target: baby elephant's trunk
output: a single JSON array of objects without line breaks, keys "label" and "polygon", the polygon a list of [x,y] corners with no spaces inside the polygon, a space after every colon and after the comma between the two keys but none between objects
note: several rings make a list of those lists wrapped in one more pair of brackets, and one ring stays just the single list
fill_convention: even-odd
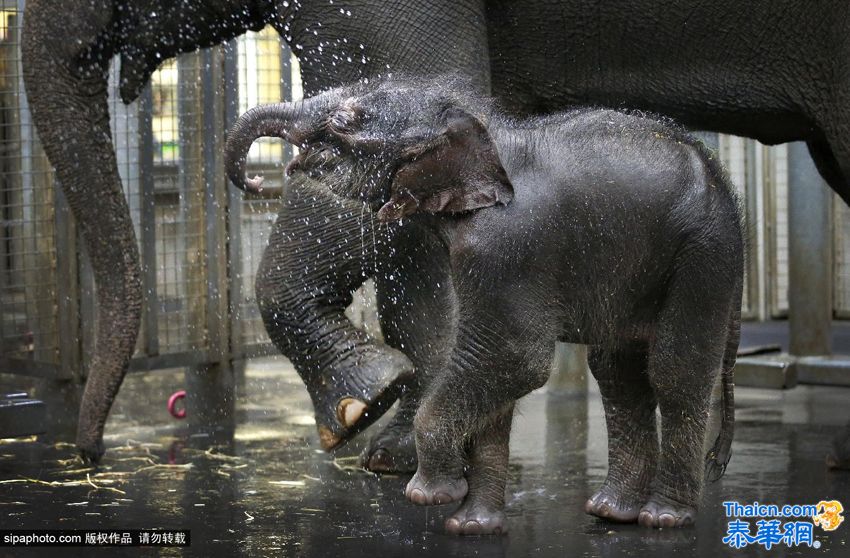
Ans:
[{"label": "baby elephant's trunk", "polygon": [[246,163],[249,150],[254,141],[261,137],[277,137],[299,146],[306,136],[299,120],[304,116],[304,106],[303,102],[261,105],[253,108],[241,116],[233,126],[227,136],[225,151],[226,171],[229,178],[235,186],[246,191],[256,193],[261,191],[263,179],[260,175],[253,178],[246,177]]}]

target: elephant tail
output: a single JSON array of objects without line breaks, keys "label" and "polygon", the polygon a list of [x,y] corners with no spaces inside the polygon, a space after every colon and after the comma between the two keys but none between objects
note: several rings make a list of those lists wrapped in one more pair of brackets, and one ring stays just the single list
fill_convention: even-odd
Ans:
[{"label": "elephant tail", "polygon": [[720,430],[712,448],[706,456],[705,471],[705,476],[708,481],[713,482],[719,480],[723,475],[731,456],[731,449],[734,432],[735,413],[734,402],[734,369],[740,337],[740,309],[740,295],[736,300],[736,305],[730,320],[727,342],[722,364],[721,379],[721,402],[722,414]]}]

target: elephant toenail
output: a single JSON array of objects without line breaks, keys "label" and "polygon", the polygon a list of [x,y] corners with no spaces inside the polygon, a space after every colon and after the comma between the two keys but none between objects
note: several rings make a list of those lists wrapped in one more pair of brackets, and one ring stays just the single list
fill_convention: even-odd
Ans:
[{"label": "elephant toenail", "polygon": [[434,505],[439,505],[453,502],[451,496],[445,493],[441,492],[436,494],[434,498]]},{"label": "elephant toenail", "polygon": [[337,407],[337,417],[340,423],[349,428],[353,427],[361,418],[367,406],[362,400],[349,397],[341,399]]},{"label": "elephant toenail", "polygon": [[478,535],[482,533],[482,528],[481,524],[477,521],[473,520],[469,520],[463,524],[463,530],[465,534],[472,535]]},{"label": "elephant toenail", "polygon": [[375,471],[387,471],[393,469],[393,460],[390,454],[384,449],[378,449],[370,456],[368,463],[368,469]]},{"label": "elephant toenail", "polygon": [[422,505],[426,505],[427,503],[425,495],[423,491],[419,488],[415,488],[410,491],[408,495],[408,499],[417,504]]},{"label": "elephant toenail", "polygon": [[599,514],[608,517],[610,514],[611,510],[610,506],[607,503],[603,503],[599,508]]},{"label": "elephant toenail", "polygon": [[676,517],[670,514],[665,513],[658,516],[658,523],[660,527],[670,528],[676,526]]},{"label": "elephant toenail", "polygon": [[319,437],[321,446],[324,450],[328,451],[332,449],[338,445],[342,440],[332,432],[331,429],[326,426],[319,426],[318,429]]},{"label": "elephant toenail", "polygon": [[639,524],[645,527],[653,527],[653,517],[650,511],[642,511],[639,515]]}]

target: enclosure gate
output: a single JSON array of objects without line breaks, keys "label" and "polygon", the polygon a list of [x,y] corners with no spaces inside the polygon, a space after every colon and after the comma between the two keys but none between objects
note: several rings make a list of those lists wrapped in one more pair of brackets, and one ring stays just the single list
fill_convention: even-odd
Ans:
[{"label": "enclosure gate", "polygon": [[[112,130],[120,172],[135,225],[143,267],[144,308],[142,329],[130,370],[137,371],[180,367],[199,368],[276,352],[265,334],[253,296],[253,279],[276,212],[283,181],[282,165],[291,154],[279,140],[263,139],[254,144],[249,156],[249,171],[263,171],[267,178],[263,197],[248,199],[226,182],[222,161],[224,132],[240,113],[256,104],[300,97],[297,63],[271,28],[258,33],[249,33],[228,44],[179,57],[162,65],[138,101],[126,107],[117,98],[117,61],[110,90]],[[95,314],[92,277],[67,206],[39,144],[28,111],[21,75],[19,43],[23,0],[0,0],[0,167],[0,372],[63,380],[81,380],[93,338]],[[786,147],[765,148],[750,140],[715,135],[712,140],[746,203],[747,233],[751,245],[743,314],[750,319],[782,318],[787,312],[788,259]],[[850,318],[850,210],[837,200],[833,205],[834,317]]]}]

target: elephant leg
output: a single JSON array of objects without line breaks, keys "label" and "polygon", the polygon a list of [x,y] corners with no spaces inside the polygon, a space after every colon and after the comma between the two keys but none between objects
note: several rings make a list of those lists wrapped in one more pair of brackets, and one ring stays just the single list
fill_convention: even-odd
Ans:
[{"label": "elephant leg", "polygon": [[[494,417],[507,412],[516,400],[545,383],[548,377],[557,333],[555,310],[541,309],[537,290],[523,288],[503,280],[497,289],[480,289],[477,282],[455,283],[458,300],[466,302],[459,312],[456,341],[444,370],[429,386],[414,420],[418,466],[416,473],[407,486],[406,495],[412,502],[422,505],[443,504],[459,500],[467,494],[468,483],[463,474],[468,462],[469,450]],[[479,269],[473,262],[467,269]]]},{"label": "elephant leg", "polygon": [[819,172],[833,190],[841,197],[845,204],[850,205],[850,138],[848,138],[848,129],[850,129],[850,81],[846,80],[837,86],[837,91],[831,102],[815,111],[814,119],[816,124],[816,128],[822,131],[816,138],[808,141],[807,146]]},{"label": "elephant leg", "polygon": [[482,432],[473,443],[470,453],[470,467],[466,474],[468,485],[468,493],[460,507],[445,523],[446,530],[451,534],[464,535],[501,534],[507,532],[507,524],[504,512],[507,471],[509,456],[509,443],[513,414],[513,404],[505,412],[496,414],[489,422],[488,428]]},{"label": "elephant leg", "polygon": [[361,204],[332,197],[322,186],[302,175],[289,180],[278,218],[275,223],[256,278],[256,295],[266,330],[281,353],[290,359],[306,386],[313,403],[321,445],[326,450],[333,449],[370,424],[390,407],[414,372],[410,360],[401,352],[372,338],[352,325],[344,313],[352,298],[352,292],[374,273],[374,263],[378,258],[376,241],[386,242],[385,233],[373,227],[370,215]]},{"label": "elephant leg", "polygon": [[[704,446],[713,386],[721,369],[729,335],[729,317],[731,313],[731,297],[718,294],[735,292],[734,278],[683,262],[672,279],[664,305],[660,312],[649,354],[648,375],[659,404],[661,419],[661,451],[650,496],[638,515],[639,524],[648,527],[675,527],[692,524],[695,520],[704,481]],[[706,276],[714,277],[710,284],[703,281]],[[696,262],[705,256],[695,253]]]},{"label": "elephant leg", "polygon": [[[807,142],[808,149],[818,171],[831,188],[838,193],[842,188],[846,188],[850,183],[846,180],[836,157],[830,144],[824,140],[812,140]],[[847,157],[850,158],[850,152]]]},{"label": "elephant leg", "polygon": [[88,367],[88,376],[79,414],[77,445],[85,458],[98,461],[104,451],[102,436],[109,411],[125,375],[135,346],[140,324],[142,295],[139,255],[130,214],[120,181],[110,131],[107,98],[107,76],[109,57],[79,62],[81,51],[96,43],[103,32],[110,27],[113,9],[110,3],[94,0],[72,0],[64,4],[58,17],[56,3],[50,0],[29,0],[27,4],[21,45],[23,74],[32,115],[45,151],[52,163],[82,235],[91,263],[96,287],[97,319],[95,339]]},{"label": "elephant leg", "polygon": [[401,392],[399,408],[391,421],[371,439],[361,456],[362,466],[374,472],[414,472],[417,465],[413,422],[419,403],[421,393],[429,386],[432,377],[444,367],[446,354],[454,335],[454,309],[449,260],[446,249],[427,228],[408,221],[404,226],[391,228],[391,239],[381,251],[380,271],[376,277],[379,311],[383,334],[388,344],[404,352],[413,362],[416,377]]},{"label": "elephant leg", "polygon": [[605,519],[622,522],[633,522],[637,520],[639,511],[649,496],[651,482],[655,473],[658,451],[658,446],[655,413],[657,402],[647,375],[647,352],[645,347],[628,350],[613,350],[596,346],[591,348],[589,359],[590,368],[598,383],[605,412],[608,440],[609,469],[607,477],[602,486],[585,504],[585,512]]},{"label": "elephant leg", "polygon": [[419,391],[414,387],[407,387],[399,397],[399,407],[389,422],[370,439],[360,456],[360,465],[365,469],[375,473],[411,473],[416,471],[417,463],[413,422],[419,402]]}]

